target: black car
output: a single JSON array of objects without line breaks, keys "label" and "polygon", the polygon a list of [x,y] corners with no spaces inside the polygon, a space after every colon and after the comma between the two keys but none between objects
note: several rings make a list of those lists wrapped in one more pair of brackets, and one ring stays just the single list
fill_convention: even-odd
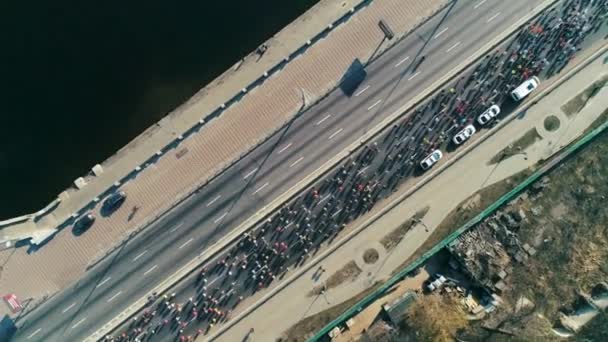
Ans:
[{"label": "black car", "polygon": [[103,205],[106,210],[113,211],[120,207],[124,202],[126,199],[126,193],[123,191],[119,191],[109,196],[105,201]]},{"label": "black car", "polygon": [[73,230],[74,234],[79,235],[83,233],[87,230],[92,226],[96,219],[94,215],[90,213],[88,213],[78,220],[74,225]]}]

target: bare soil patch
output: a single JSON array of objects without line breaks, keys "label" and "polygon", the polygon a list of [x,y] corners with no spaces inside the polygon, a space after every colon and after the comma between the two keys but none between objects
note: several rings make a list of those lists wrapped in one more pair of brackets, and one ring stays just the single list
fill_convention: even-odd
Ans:
[{"label": "bare soil patch", "polygon": [[324,287],[327,289],[335,288],[343,283],[348,280],[353,281],[362,271],[356,263],[356,262],[352,260],[349,262],[340,269],[327,278],[324,284],[315,287],[309,292],[308,296],[313,296],[321,294]]},{"label": "bare soil patch", "polygon": [[398,227],[383,237],[380,242],[388,252],[395,247],[404,237],[409,230],[416,225],[419,220],[423,219],[428,212],[430,208],[428,205],[417,212]]},{"label": "bare soil patch", "polygon": [[526,149],[537,141],[542,140],[542,138],[536,129],[537,128],[533,128],[528,131],[521,137],[517,140],[495,155],[489,162],[490,165],[498,163],[515,155],[524,153]]}]

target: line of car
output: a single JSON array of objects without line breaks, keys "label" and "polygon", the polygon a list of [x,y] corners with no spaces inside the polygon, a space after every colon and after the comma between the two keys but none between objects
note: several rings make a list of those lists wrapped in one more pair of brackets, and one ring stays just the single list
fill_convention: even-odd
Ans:
[{"label": "line of car", "polygon": [[[525,81],[512,91],[511,94],[512,99],[517,102],[520,101],[528,95],[539,86],[540,80],[535,75]],[[500,114],[500,107],[497,105],[492,105],[477,117],[477,122],[480,126],[484,126],[495,118]],[[462,144],[470,138],[477,131],[474,125],[470,124],[465,127],[453,136],[452,141],[456,146]],[[444,156],[440,149],[436,149],[424,158],[420,163],[421,170],[428,170]]]},{"label": "line of car", "polygon": [[[125,201],[127,196],[125,192],[121,190],[113,193],[105,200],[102,206],[102,212],[109,214],[119,208]],[[74,235],[80,235],[87,231],[94,223],[96,219],[95,215],[89,211],[74,223],[73,230]]]}]

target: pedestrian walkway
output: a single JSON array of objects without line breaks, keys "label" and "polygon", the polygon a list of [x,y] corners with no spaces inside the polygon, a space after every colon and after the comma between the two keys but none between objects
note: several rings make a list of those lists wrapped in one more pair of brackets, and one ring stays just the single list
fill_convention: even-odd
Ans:
[{"label": "pedestrian walkway", "polygon": [[[398,193],[379,205],[371,214],[354,222],[353,226],[369,224],[367,228],[329,255],[311,266],[303,275],[293,279],[289,277],[290,284],[265,302],[252,313],[237,321],[237,323],[215,340],[220,341],[241,340],[251,326],[256,328],[256,340],[271,341],[281,337],[283,332],[297,322],[345,301],[360,293],[378,281],[384,281],[423,243],[450,212],[480,189],[491,185],[546,159],[582,134],[586,129],[608,106],[608,88],[604,87],[587,105],[580,113],[569,117],[561,112],[561,106],[596,80],[608,74],[604,61],[608,54],[602,56],[576,74],[526,111],[524,116],[515,119],[502,128],[427,184],[403,201],[397,199],[404,194]],[[353,280],[327,290],[324,295],[326,299],[308,295],[313,288],[317,287],[350,261],[354,261],[363,271]],[[414,227],[396,247],[388,251],[378,243],[387,233],[397,228],[416,213],[428,206],[429,210],[423,219],[423,223]],[[518,155],[510,157],[497,164],[488,163],[496,154],[523,135],[530,127],[535,127],[542,138]],[[362,262],[362,253],[370,248],[378,249],[379,259],[371,265]],[[560,120],[560,127],[552,132],[545,129],[544,120],[551,115],[556,115]],[[382,207],[397,202],[390,211],[373,221],[373,217]],[[319,265],[327,270],[319,277],[313,277]],[[406,183],[401,189],[410,190]],[[361,323],[359,328],[365,328],[367,324]],[[350,334],[356,336],[359,332],[355,331]],[[374,315],[363,315],[373,319]]]},{"label": "pedestrian walkway", "polygon": [[[330,1],[321,3],[292,26],[281,32],[267,43],[268,50],[257,62],[255,54],[251,55],[156,125],[145,132],[130,144],[78,182],[80,190],[72,189],[61,194],[59,199],[43,211],[16,224],[10,224],[2,230],[13,239],[35,227],[36,232],[42,233],[55,228],[80,209],[83,204],[93,200],[91,208],[97,214],[100,194],[124,176],[130,173],[128,181],[120,188],[128,193],[127,203],[110,217],[99,218],[94,229],[76,239],[67,229],[60,232],[38,252],[30,254],[23,248],[0,251],[3,269],[0,285],[0,293],[15,293],[23,300],[36,301],[64,288],[80,277],[91,260],[104,255],[107,249],[169,208],[199,185],[204,183],[292,117],[302,104],[302,92],[311,103],[333,88],[355,58],[365,63],[374,54],[388,46],[377,24],[381,18],[388,23],[397,36],[405,34],[447,2],[447,0],[375,0],[306,51],[235,104],[227,108],[221,116],[208,122],[197,132],[182,141],[173,149],[155,159],[148,159],[174,139],[180,140],[180,134],[215,108],[298,46],[305,44],[304,37],[311,36],[342,15],[360,1]],[[135,206],[139,208],[135,216],[131,210]]]}]

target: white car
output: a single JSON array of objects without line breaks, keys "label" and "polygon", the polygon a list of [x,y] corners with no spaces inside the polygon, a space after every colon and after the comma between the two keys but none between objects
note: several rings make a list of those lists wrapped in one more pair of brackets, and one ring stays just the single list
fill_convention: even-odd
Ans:
[{"label": "white car", "polygon": [[533,91],[533,90],[537,88],[540,82],[538,78],[539,77],[534,76],[529,79],[525,81],[511,92],[511,96],[515,101],[519,101],[525,97]]},{"label": "white car", "polygon": [[472,125],[468,125],[459,132],[453,137],[453,140],[454,144],[459,145],[461,144],[471,137],[476,131],[475,127]]},{"label": "white car", "polygon": [[478,123],[481,125],[485,125],[486,123],[490,121],[497,116],[500,112],[500,107],[497,105],[492,105],[492,106],[482,113],[477,119]]},{"label": "white car", "polygon": [[442,152],[441,151],[437,149],[430,154],[424,159],[420,162],[420,165],[423,170],[427,170],[428,169],[440,160],[443,156]]}]

